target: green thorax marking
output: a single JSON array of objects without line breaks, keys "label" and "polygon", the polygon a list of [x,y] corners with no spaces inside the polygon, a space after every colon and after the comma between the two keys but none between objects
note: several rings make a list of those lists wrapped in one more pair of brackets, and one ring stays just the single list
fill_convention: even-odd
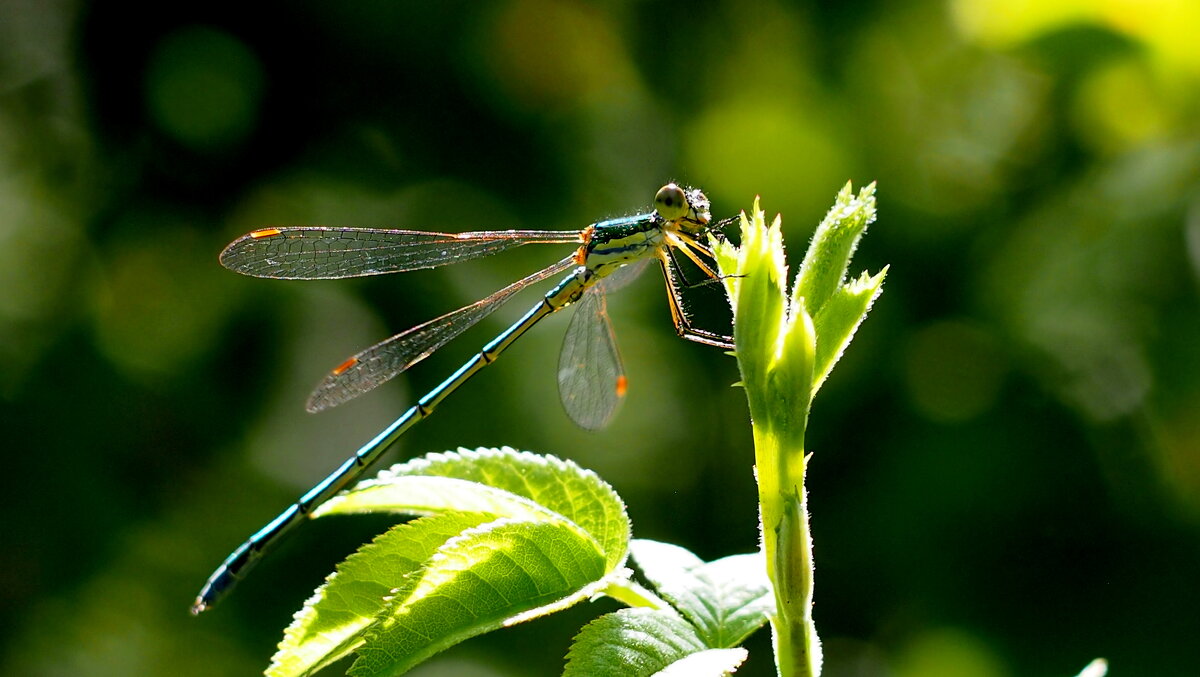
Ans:
[{"label": "green thorax marking", "polygon": [[596,277],[601,278],[613,272],[622,265],[651,256],[663,245],[663,232],[661,219],[655,214],[643,214],[604,221],[594,225],[594,232],[591,239],[586,246],[586,266]]}]

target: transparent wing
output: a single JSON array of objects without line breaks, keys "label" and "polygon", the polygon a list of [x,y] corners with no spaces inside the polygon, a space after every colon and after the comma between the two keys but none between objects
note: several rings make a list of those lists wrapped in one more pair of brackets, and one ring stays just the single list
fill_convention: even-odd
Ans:
[{"label": "transparent wing", "polygon": [[611,293],[625,287],[640,276],[652,259],[648,258],[643,258],[622,266],[597,283],[594,290],[604,294]]},{"label": "transparent wing", "polygon": [[626,388],[626,380],[618,349],[606,309],[606,297],[600,289],[593,288],[580,300],[565,335],[559,363],[558,377],[560,398],[567,413],[578,425],[586,429],[601,429],[609,423],[623,399]]},{"label": "transparent wing", "polygon": [[310,396],[306,406],[309,412],[318,412],[343,403],[375,388],[408,369],[493,312],[520,290],[576,266],[573,254],[547,268],[532,274],[479,301],[419,325],[368,348],[345,361],[326,376]]},{"label": "transparent wing", "polygon": [[464,232],[458,234],[404,230],[310,226],[292,226],[256,230],[231,242],[220,255],[220,262],[230,270],[251,276],[280,279],[335,279],[418,270],[483,257],[530,243],[580,243],[581,236],[579,231],[538,231],[520,230]]}]

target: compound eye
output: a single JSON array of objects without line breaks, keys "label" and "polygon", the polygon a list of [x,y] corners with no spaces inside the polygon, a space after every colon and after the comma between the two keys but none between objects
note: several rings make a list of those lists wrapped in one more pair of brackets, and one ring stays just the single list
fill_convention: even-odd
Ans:
[{"label": "compound eye", "polygon": [[690,207],[684,190],[675,184],[671,183],[660,188],[655,197],[655,208],[661,217],[669,221],[677,220],[686,216]]}]

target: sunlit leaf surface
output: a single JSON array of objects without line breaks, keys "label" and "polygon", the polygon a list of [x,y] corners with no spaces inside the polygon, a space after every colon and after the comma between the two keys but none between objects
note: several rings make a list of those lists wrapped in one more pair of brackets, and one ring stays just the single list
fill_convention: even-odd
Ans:
[{"label": "sunlit leaf surface", "polygon": [[388,512],[426,516],[391,529],[347,559],[296,615],[268,672],[274,677],[308,674],[354,651],[359,655],[352,668],[353,675],[398,675],[432,655],[466,638],[567,607],[596,593],[610,576],[624,576],[617,568],[627,553],[629,525],[619,498],[593,474],[569,462],[505,448],[435,454],[393,467],[326,504],[318,515]]}]

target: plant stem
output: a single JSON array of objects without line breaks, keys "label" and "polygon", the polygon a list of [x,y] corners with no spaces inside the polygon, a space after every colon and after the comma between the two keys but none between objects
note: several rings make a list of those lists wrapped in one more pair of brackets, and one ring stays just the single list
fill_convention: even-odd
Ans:
[{"label": "plant stem", "polygon": [[804,481],[808,459],[804,447],[811,399],[847,344],[881,289],[884,274],[845,282],[846,270],[859,238],[875,217],[874,184],[854,194],[847,183],[815,233],[803,265],[789,293],[785,283],[787,272],[779,218],[768,227],[756,199],[752,216],[743,215],[741,244],[736,247],[724,241],[713,241],[713,250],[734,311],[734,344],[752,423],[760,506],[760,523],[768,576],[775,590],[776,610],[772,621],[777,668],[782,677],[819,677],[821,665],[821,649],[812,616],[814,570]]},{"label": "plant stem", "polygon": [[811,615],[813,571],[804,489],[805,463],[804,440],[814,373],[815,337],[812,320],[805,311],[803,299],[790,300],[782,282],[787,274],[778,220],[768,229],[757,206],[753,218],[744,225],[741,247],[736,250],[736,269],[726,257],[734,252],[719,247],[717,259],[728,282],[735,311],[734,336],[739,365],[751,415],[760,506],[761,531],[768,576],[774,588],[777,609],[772,619],[777,667],[783,677],[816,677],[820,669],[820,652]]},{"label": "plant stem", "polygon": [[772,620],[778,672],[783,677],[816,677],[820,670],[820,650],[812,614],[813,590],[813,563],[804,478],[807,461],[803,448],[803,423],[807,416],[800,416],[801,428],[780,436],[752,414],[752,422],[758,476],[761,528],[768,573],[775,592],[776,612]]},{"label": "plant stem", "polygon": [[802,483],[768,488],[760,483],[760,499],[763,541],[770,577],[775,584],[776,614],[772,621],[775,634],[778,673],[784,677],[813,677],[820,672],[820,651],[812,616],[813,586],[813,561],[807,509],[806,492]]}]

